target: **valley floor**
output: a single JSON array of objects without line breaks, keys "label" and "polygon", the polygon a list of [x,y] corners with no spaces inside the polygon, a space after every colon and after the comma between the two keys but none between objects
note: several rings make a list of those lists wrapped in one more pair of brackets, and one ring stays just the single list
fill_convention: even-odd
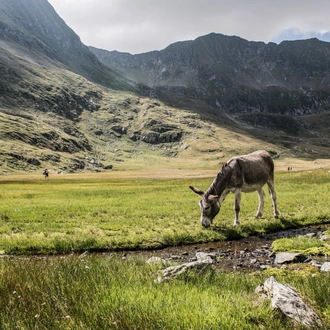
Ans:
[{"label": "valley floor", "polygon": [[[131,178],[184,178],[204,178],[213,177],[221,168],[220,164],[218,168],[210,169],[203,169],[203,166],[199,169],[174,168],[174,164],[171,164],[171,168],[147,168],[143,170],[139,169],[135,170],[128,170],[119,168],[115,170],[97,173],[89,172],[83,172],[75,174],[56,174],[50,169],[50,178],[63,178],[63,176],[71,178],[81,176],[85,178],[106,177]],[[275,172],[279,172],[288,171],[289,166],[292,171],[311,171],[321,169],[330,169],[330,159],[326,159],[304,160],[292,158],[292,159],[275,160]],[[32,173],[7,174],[1,175],[0,172],[0,177],[6,181],[15,180],[28,177],[34,178],[39,177],[44,177],[40,174]]]}]

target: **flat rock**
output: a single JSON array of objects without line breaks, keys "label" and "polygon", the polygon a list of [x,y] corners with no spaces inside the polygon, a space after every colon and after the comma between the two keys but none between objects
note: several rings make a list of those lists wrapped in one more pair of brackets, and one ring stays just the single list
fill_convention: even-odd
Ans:
[{"label": "flat rock", "polygon": [[214,263],[213,258],[216,256],[214,255],[216,254],[212,253],[196,252],[197,262],[201,263],[210,264]]},{"label": "flat rock", "polygon": [[330,262],[326,262],[321,266],[320,271],[323,272],[330,272]]},{"label": "flat rock", "polygon": [[304,262],[307,258],[307,257],[300,253],[281,252],[281,253],[276,254],[275,260],[275,264],[282,264],[293,263]]},{"label": "flat rock", "polygon": [[330,239],[329,235],[325,234],[323,234],[320,236],[320,240],[322,241],[326,241]]},{"label": "flat rock", "polygon": [[320,268],[322,267],[322,263],[320,263],[320,262],[315,260],[311,260],[309,263],[310,265]]}]

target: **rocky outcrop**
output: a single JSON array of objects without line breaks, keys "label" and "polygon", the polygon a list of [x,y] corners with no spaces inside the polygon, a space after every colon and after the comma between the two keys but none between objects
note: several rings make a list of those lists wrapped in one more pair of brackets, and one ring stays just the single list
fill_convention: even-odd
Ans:
[{"label": "rocky outcrop", "polygon": [[153,119],[149,119],[143,126],[141,132],[138,133],[140,140],[147,143],[152,144],[168,143],[175,142],[179,142],[183,136],[183,131],[177,126],[166,123]]},{"label": "rocky outcrop", "polygon": [[181,132],[171,132],[161,133],[163,134],[156,132],[149,132],[147,133],[142,133],[140,139],[144,142],[151,144],[169,143],[174,142],[179,142],[184,134]]},{"label": "rocky outcrop", "polygon": [[81,140],[71,137],[64,137],[55,131],[49,131],[47,132],[40,133],[36,132],[34,133],[12,132],[0,133],[0,137],[7,139],[15,140],[24,142],[36,146],[47,148],[54,151],[58,151],[70,153],[74,153],[80,151],[91,150],[91,146],[86,138],[81,138]]},{"label": "rocky outcrop", "polygon": [[272,276],[263,283],[256,288],[256,292],[260,294],[265,294],[271,301],[272,309],[276,309],[280,311],[288,317],[292,318],[296,321],[309,328],[320,328],[322,325],[321,319],[319,317],[312,308],[307,305],[303,300],[301,296],[294,288],[287,284],[284,285],[276,281],[274,277]]},{"label": "rocky outcrop", "polygon": [[19,168],[22,167],[22,164],[28,165],[28,164],[33,166],[38,167],[42,164],[41,163],[38,158],[32,157],[27,157],[23,155],[15,153],[0,153],[0,161],[2,157],[6,157],[7,161],[15,168]]}]

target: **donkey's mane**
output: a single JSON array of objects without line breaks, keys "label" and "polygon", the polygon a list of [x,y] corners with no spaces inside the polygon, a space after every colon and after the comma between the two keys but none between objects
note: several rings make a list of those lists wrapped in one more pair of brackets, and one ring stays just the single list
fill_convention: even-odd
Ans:
[{"label": "donkey's mane", "polygon": [[225,187],[225,183],[229,177],[228,174],[231,170],[232,172],[232,167],[229,166],[229,162],[228,162],[223,165],[221,170],[220,170],[215,178],[207,190],[204,195],[206,199],[209,195],[218,195],[220,196],[222,192],[219,188],[222,186]]}]

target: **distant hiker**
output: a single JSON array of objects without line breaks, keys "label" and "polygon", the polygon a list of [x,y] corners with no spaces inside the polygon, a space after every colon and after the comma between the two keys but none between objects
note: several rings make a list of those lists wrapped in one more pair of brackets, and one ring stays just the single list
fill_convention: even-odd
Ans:
[{"label": "distant hiker", "polygon": [[45,180],[49,175],[49,173],[48,169],[45,169],[43,173],[43,175],[45,176]]}]

